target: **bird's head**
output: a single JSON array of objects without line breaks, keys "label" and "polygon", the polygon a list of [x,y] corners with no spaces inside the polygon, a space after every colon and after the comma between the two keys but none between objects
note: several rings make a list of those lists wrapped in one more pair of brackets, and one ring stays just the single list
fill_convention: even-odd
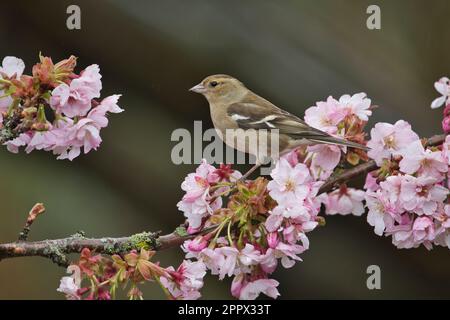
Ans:
[{"label": "bird's head", "polygon": [[198,93],[204,95],[209,102],[216,102],[231,103],[235,101],[238,101],[247,93],[248,89],[244,86],[242,82],[230,76],[222,74],[212,75],[207,77],[197,85],[191,88],[190,91]]}]

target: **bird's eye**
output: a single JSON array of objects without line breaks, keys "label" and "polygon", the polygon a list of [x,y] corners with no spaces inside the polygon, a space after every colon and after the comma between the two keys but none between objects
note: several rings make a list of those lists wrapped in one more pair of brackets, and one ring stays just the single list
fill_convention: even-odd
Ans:
[{"label": "bird's eye", "polygon": [[215,87],[219,84],[218,83],[217,81],[214,81],[210,82],[210,84],[211,87]]}]

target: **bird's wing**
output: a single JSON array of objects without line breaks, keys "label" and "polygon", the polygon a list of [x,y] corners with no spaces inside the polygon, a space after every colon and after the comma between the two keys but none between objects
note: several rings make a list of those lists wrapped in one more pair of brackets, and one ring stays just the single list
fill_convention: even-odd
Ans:
[{"label": "bird's wing", "polygon": [[322,143],[346,146],[364,150],[369,150],[366,146],[350,141],[332,136],[327,133],[312,127],[296,116],[275,106],[265,99],[258,97],[257,102],[254,97],[250,97],[242,102],[231,104],[227,109],[227,113],[235,122],[239,128],[260,130],[261,129],[271,130],[278,129],[278,133],[288,136],[295,140],[300,140],[305,139],[317,143]]},{"label": "bird's wing", "polygon": [[293,137],[294,138],[302,138],[311,139],[323,137],[329,137],[329,134],[323,132],[308,125],[302,120],[296,116],[289,113],[272,105],[268,106],[250,102],[238,102],[230,105],[227,109],[227,113],[237,124],[241,129],[265,129],[269,130],[278,129],[280,134],[285,134]]}]

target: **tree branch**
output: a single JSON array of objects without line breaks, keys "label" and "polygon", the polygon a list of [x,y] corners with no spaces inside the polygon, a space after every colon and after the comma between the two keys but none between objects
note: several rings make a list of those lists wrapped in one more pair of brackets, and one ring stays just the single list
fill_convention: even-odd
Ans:
[{"label": "tree branch", "polygon": [[[110,255],[124,253],[128,252],[133,249],[138,250],[142,248],[153,250],[162,250],[179,246],[186,240],[193,238],[199,234],[188,235],[183,227],[180,227],[170,234],[162,235],[158,232],[144,232],[126,237],[112,238],[108,237],[102,238],[86,238],[82,232],[76,234],[66,238],[31,242],[23,241],[11,242],[13,243],[0,244],[0,260],[8,258],[31,256],[39,256],[51,259],[52,261],[61,266],[67,266],[69,262],[66,255],[72,253],[79,253],[84,248],[88,248],[96,252]],[[377,169],[378,168],[375,162],[372,160],[345,171],[337,176],[331,178],[323,184],[318,193],[328,192],[339,185],[358,176]],[[426,141],[426,146],[436,146],[442,144],[445,139],[446,135],[437,135],[430,138]],[[211,226],[200,233],[205,234],[217,226]]]},{"label": "tree branch", "polygon": [[[38,241],[33,242],[21,241],[3,244],[0,244],[0,260],[8,258],[31,256],[39,256],[51,259],[55,263],[61,266],[67,266],[69,262],[65,254],[76,253],[80,253],[83,248],[87,248],[93,251],[110,255],[115,254],[127,253],[132,250],[139,250],[142,248],[149,250],[163,250],[181,245],[186,240],[191,239],[197,235],[187,235],[178,229],[171,233],[164,235],[159,235],[159,232],[143,232],[131,236],[114,238],[109,237],[99,238],[86,238],[82,232],[80,232],[66,238]],[[209,228],[202,231],[202,233],[212,230]]]}]

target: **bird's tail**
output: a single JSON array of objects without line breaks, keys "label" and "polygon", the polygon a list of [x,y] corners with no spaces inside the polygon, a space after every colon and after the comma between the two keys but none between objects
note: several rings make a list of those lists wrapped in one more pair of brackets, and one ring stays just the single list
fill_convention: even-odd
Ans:
[{"label": "bird's tail", "polygon": [[319,143],[323,143],[330,144],[339,145],[360,149],[366,151],[370,150],[371,149],[361,144],[350,141],[343,139],[338,138],[331,136],[319,136],[321,137],[309,138],[308,139],[308,140]]}]

